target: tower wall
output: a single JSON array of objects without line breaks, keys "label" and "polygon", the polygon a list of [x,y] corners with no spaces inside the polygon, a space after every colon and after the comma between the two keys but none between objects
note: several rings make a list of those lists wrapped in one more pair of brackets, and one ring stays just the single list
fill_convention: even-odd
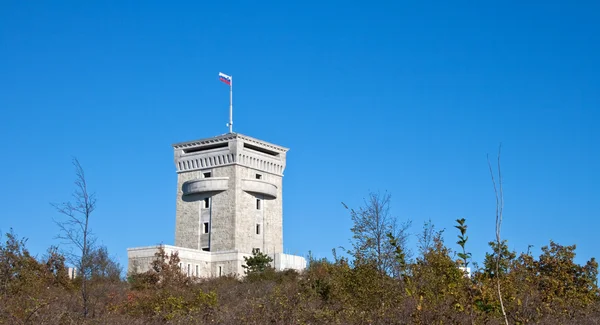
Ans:
[{"label": "tower wall", "polygon": [[[235,226],[235,174],[235,165],[178,173],[178,186],[176,204],[176,217],[175,242],[176,246],[201,250],[206,249],[213,251],[235,250],[235,234],[233,230]],[[208,191],[184,195],[184,184],[196,180],[223,179],[227,182],[228,190],[220,191]],[[204,232],[204,223],[208,223],[208,232]],[[204,173],[211,173],[211,177],[204,177]],[[208,198],[208,208],[205,205]]]},{"label": "tower wall", "polygon": [[[244,274],[244,258],[251,255],[255,247],[273,258],[273,267],[278,270],[293,269],[304,270],[307,262],[303,257],[283,254],[282,204],[282,181],[286,163],[287,148],[282,147],[236,133],[230,133],[220,136],[173,145],[177,179],[175,246],[162,246],[168,253],[179,252],[181,271],[189,276],[202,277]],[[159,246],[128,248],[128,272],[144,272],[149,270]]]},{"label": "tower wall", "polygon": [[[277,188],[276,197],[262,194],[245,191],[242,186],[238,187],[237,194],[238,203],[236,207],[236,224],[235,228],[236,248],[243,252],[251,253],[253,248],[258,248],[263,252],[270,254],[283,252],[282,206],[282,176],[243,166],[236,166],[236,174],[241,184],[245,180],[256,180],[256,174],[260,175],[261,180],[269,184],[274,184]],[[259,229],[257,233],[257,225]]]},{"label": "tower wall", "polygon": [[174,145],[175,155],[175,162],[178,172],[175,245],[192,249],[205,250],[212,252],[227,251],[237,251],[250,254],[255,247],[268,254],[283,252],[282,205],[282,181],[287,149],[248,137],[236,134],[228,134],[223,136]]}]

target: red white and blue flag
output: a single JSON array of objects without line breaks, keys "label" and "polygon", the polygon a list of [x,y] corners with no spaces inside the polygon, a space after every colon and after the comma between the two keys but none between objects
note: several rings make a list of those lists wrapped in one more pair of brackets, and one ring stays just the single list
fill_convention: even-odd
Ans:
[{"label": "red white and blue flag", "polygon": [[231,85],[232,77],[223,73],[220,72],[219,75],[220,82],[221,81],[230,86]]}]

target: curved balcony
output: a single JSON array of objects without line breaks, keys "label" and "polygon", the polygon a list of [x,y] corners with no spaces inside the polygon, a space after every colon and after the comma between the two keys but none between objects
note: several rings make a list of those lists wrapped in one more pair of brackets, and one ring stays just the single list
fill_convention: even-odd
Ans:
[{"label": "curved balcony", "polygon": [[242,182],[242,190],[252,193],[260,194],[264,195],[267,199],[273,199],[277,198],[277,186],[268,182],[260,180],[244,179]]},{"label": "curved balcony", "polygon": [[228,189],[228,185],[229,177],[212,177],[210,178],[204,178],[185,182],[182,187],[183,195],[187,195],[199,193],[212,192],[217,192],[224,191]]}]

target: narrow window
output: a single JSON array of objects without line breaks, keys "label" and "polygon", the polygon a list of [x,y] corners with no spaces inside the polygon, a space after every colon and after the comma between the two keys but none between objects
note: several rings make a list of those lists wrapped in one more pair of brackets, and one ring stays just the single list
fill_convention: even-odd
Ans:
[{"label": "narrow window", "polygon": [[206,222],[204,223],[203,224],[203,233],[205,234],[209,233],[209,224],[210,223]]},{"label": "narrow window", "polygon": [[187,264],[187,275],[190,276],[191,274],[191,265],[189,264]]},{"label": "narrow window", "polygon": [[199,266],[197,265],[195,265],[195,274],[197,278],[199,275]]},{"label": "narrow window", "polygon": [[260,224],[256,224],[256,234],[259,235],[260,233]]},{"label": "narrow window", "polygon": [[183,263],[181,262],[180,261],[179,266],[181,271],[183,272]]},{"label": "narrow window", "polygon": [[222,266],[218,266],[218,275],[219,277],[222,276]]},{"label": "narrow window", "polygon": [[211,172],[204,172],[203,174],[204,178],[210,178],[211,176]]},{"label": "narrow window", "polygon": [[256,179],[260,179],[258,180],[262,179],[262,175],[260,174],[256,174]]},{"label": "narrow window", "polygon": [[260,210],[261,208],[261,199],[256,199],[256,209]]},{"label": "narrow window", "polygon": [[204,201],[204,208],[209,208],[210,206],[210,200],[209,198],[205,198]]}]

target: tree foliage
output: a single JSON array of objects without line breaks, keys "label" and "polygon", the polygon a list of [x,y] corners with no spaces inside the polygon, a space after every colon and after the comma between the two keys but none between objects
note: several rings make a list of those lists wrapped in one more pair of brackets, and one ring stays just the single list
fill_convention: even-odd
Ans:
[{"label": "tree foliage", "polygon": [[152,289],[175,288],[179,288],[188,285],[192,280],[182,272],[180,265],[180,260],[178,252],[167,253],[163,245],[160,245],[151,264],[151,268],[147,271],[143,273],[138,273],[134,272],[128,275],[128,279],[134,289]]},{"label": "tree foliage", "polygon": [[466,251],[466,244],[468,240],[468,236],[466,234],[467,230],[467,226],[465,218],[456,219],[457,225],[455,226],[459,231],[458,239],[457,243],[462,251],[458,252],[457,255],[461,260],[463,267],[466,268],[468,267],[470,258],[471,258],[472,254]]},{"label": "tree foliage", "polygon": [[349,210],[353,225],[351,229],[352,233],[352,248],[349,252],[354,258],[354,263],[361,264],[374,264],[379,272],[391,275],[398,275],[403,266],[401,266],[407,255],[406,242],[408,236],[407,230],[411,222],[399,223],[398,218],[390,214],[391,196],[388,192],[382,193],[369,193],[368,197],[364,200],[364,206],[358,208],[358,210],[350,209],[346,204],[342,203],[345,208]]},{"label": "tree foliage", "polygon": [[113,258],[109,254],[108,249],[104,246],[99,246],[94,249],[90,254],[90,280],[93,281],[107,280],[108,281],[116,282],[120,281],[121,276],[122,268],[118,262]]},{"label": "tree foliage", "polygon": [[252,256],[244,256],[245,263],[241,266],[245,269],[245,274],[250,275],[254,274],[261,273],[272,270],[271,262],[272,264],[273,260],[271,257],[264,253],[262,253],[259,249],[255,248],[252,251]]},{"label": "tree foliage", "polygon": [[[251,263],[260,276],[253,276],[251,281],[233,277],[198,279],[190,277],[181,272],[178,254],[159,249],[148,272],[129,275],[129,282],[123,282],[107,276],[94,276],[90,282],[89,315],[84,319],[78,302],[81,283],[78,279],[70,280],[65,271],[65,257],[54,247],[40,259],[33,257],[26,248],[26,241],[11,232],[5,235],[0,243],[0,324],[224,324],[500,324],[504,322],[496,290],[495,255],[498,250],[490,244],[489,265],[473,271],[472,277],[467,277],[460,268],[465,263],[443,240],[443,231],[435,231],[429,247],[413,259],[406,259],[405,271],[399,278],[381,272],[375,263],[350,263],[346,257],[337,257],[333,260],[309,258],[309,267],[301,274],[290,271],[276,272],[266,266],[260,274],[260,263]],[[575,261],[576,246],[563,246],[553,242],[542,248],[538,257],[529,252],[517,254],[508,250],[508,244],[504,241],[500,250],[503,262],[501,282],[506,311],[511,324],[597,324],[600,320],[600,295],[597,285],[598,265],[594,258],[579,266]],[[452,245],[461,251],[461,245]]]}]

